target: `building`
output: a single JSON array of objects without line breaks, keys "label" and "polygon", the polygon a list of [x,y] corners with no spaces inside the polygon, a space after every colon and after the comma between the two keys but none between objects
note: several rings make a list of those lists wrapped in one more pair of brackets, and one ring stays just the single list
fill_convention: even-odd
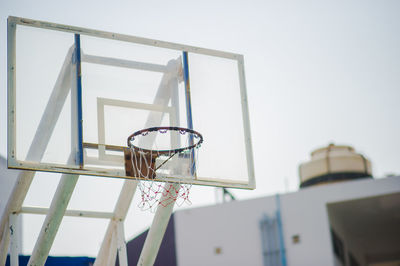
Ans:
[{"label": "building", "polygon": [[[400,176],[380,179],[365,179],[304,188],[296,192],[242,201],[234,201],[212,206],[176,211],[172,217],[155,265],[305,265],[399,265],[400,257]],[[129,265],[134,258],[138,259],[140,251],[140,244],[144,239],[144,234],[128,243]],[[393,262],[393,264],[378,264],[384,262]],[[281,232],[283,241],[279,241]],[[165,264],[165,261],[177,263]],[[279,217],[282,223],[279,227]],[[270,235],[275,236],[268,240]]]},{"label": "building", "polygon": [[[371,179],[370,163],[347,146],[331,146],[319,150],[309,163],[314,166],[305,169],[303,163],[300,167],[302,183],[308,184],[298,191],[290,193],[240,201],[236,201],[205,207],[181,210],[174,213],[168,227],[155,265],[274,265],[324,265],[328,266],[383,265],[400,265],[400,176],[377,179]],[[127,243],[129,265],[136,265],[147,232]],[[345,178],[344,173],[353,173],[353,178]],[[366,173],[362,175],[355,174],[360,171]],[[354,162],[349,166],[348,159]],[[309,185],[313,178],[314,185]]]}]

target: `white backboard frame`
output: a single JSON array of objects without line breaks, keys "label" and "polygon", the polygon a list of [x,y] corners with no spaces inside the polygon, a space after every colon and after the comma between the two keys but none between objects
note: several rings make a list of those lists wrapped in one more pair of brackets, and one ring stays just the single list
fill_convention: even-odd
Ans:
[{"label": "white backboard frame", "polygon": [[[234,182],[227,177],[228,180],[207,178],[184,180],[177,178],[170,178],[160,179],[160,181],[164,181],[180,183],[189,183],[199,185],[251,189],[255,189],[255,178],[253,156],[249,118],[243,55],[232,53],[167,42],[156,40],[120,34],[52,23],[16,17],[8,17],[8,38],[7,42],[8,58],[8,167],[17,169],[83,175],[101,176],[123,178],[128,178],[123,171],[99,169],[93,168],[83,168],[78,165],[65,167],[65,165],[53,163],[46,163],[23,160],[18,160],[16,154],[16,92],[16,29],[18,25],[33,27],[90,36],[122,41],[127,42],[199,54],[235,60],[237,63],[239,76],[243,127],[244,131],[244,141],[246,153],[243,157],[247,164],[248,180],[242,181]],[[227,142],[226,145],[234,145]]]}]

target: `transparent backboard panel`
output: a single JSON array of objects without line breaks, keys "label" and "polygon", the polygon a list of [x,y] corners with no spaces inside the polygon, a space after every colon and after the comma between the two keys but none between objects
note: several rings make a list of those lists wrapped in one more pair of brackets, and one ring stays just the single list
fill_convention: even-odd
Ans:
[{"label": "transparent backboard panel", "polygon": [[[24,169],[128,178],[124,153],[127,148],[128,137],[135,132],[151,127],[172,127],[189,128],[200,133],[205,141],[196,148],[195,164],[187,164],[188,156],[177,156],[157,170],[156,180],[216,186],[247,188],[255,187],[243,62],[241,55],[135,37],[10,17],[8,32],[9,148],[9,167]],[[191,145],[183,131],[178,134],[159,132],[142,135],[141,145],[149,149],[176,149]],[[191,165],[190,172],[186,165]]]},{"label": "transparent backboard panel", "polygon": [[[51,112],[48,113],[48,122],[43,123],[40,131],[39,125],[66,57],[69,50],[74,44],[73,35],[66,33],[55,31],[49,31],[44,29],[22,26],[18,26],[16,33],[16,64],[15,68],[16,72],[15,89],[15,115],[16,113],[15,125],[16,159],[21,161],[44,162],[66,164],[71,152],[71,98],[68,90],[52,104],[60,110],[59,117],[51,117]],[[35,143],[48,142],[42,138],[49,140],[47,145],[36,145],[44,148],[35,148]],[[54,129],[53,134],[47,134],[53,125]],[[35,134],[38,135],[34,143]],[[49,122],[53,120],[55,123]]]}]

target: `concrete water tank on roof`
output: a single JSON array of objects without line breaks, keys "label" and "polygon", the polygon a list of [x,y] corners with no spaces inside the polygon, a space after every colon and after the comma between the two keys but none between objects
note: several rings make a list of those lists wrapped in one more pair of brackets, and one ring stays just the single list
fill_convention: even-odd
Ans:
[{"label": "concrete water tank on roof", "polygon": [[361,154],[355,152],[354,148],[350,146],[330,144],[326,147],[315,150],[311,153],[311,160],[300,165],[299,167],[300,183],[300,187],[307,187],[309,186],[348,180],[363,178],[371,178],[372,174],[371,165],[370,161]]}]

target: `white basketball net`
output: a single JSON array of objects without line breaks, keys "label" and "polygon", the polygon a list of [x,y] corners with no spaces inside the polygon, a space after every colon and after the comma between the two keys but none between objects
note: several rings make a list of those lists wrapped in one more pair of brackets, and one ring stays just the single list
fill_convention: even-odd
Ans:
[{"label": "white basketball net", "polygon": [[[193,145],[194,142],[201,144],[202,138],[195,134],[181,130],[172,130],[163,128],[155,131],[144,131],[130,139],[130,148],[133,177],[139,181],[138,187],[141,193],[141,201],[138,206],[143,210],[155,210],[160,205],[164,207],[170,204],[176,204],[180,206],[185,203],[191,204],[189,196],[191,186],[189,178],[194,179],[196,175],[196,167],[198,167],[198,149],[200,145]],[[155,179],[182,176],[182,183],[156,182]],[[186,149],[181,147],[189,147],[194,147]],[[148,141],[142,141],[145,137]]]}]

